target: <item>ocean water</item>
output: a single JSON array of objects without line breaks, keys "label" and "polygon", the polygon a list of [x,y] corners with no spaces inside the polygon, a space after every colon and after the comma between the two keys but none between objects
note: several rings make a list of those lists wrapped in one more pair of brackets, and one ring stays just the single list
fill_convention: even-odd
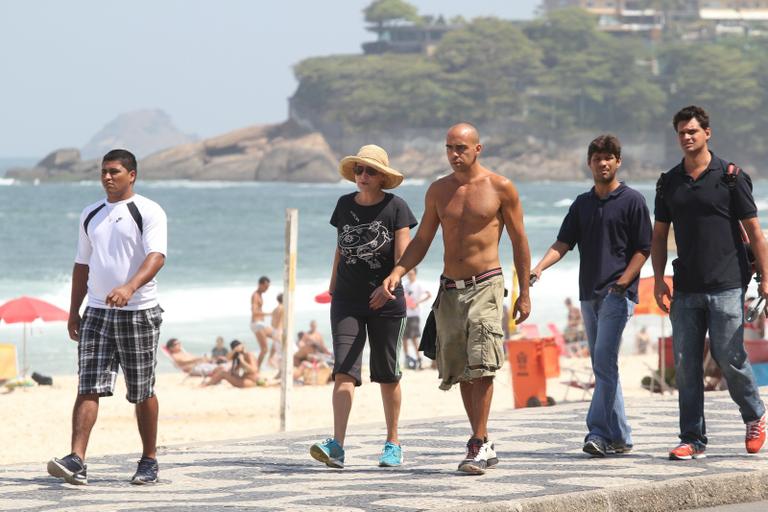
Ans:
[{"label": "ocean water", "polygon": [[[265,311],[275,307],[275,297],[282,289],[286,207],[299,209],[296,327],[303,330],[315,318],[323,335],[329,340],[328,305],[315,304],[313,296],[327,289],[334,248],[335,232],[328,220],[338,197],[355,189],[348,181],[333,184],[198,182],[176,181],[142,182],[139,176],[136,191],[162,204],[168,216],[169,248],[167,263],[158,276],[160,303],[165,310],[161,341],[178,336],[190,352],[209,352],[217,335],[244,340],[251,349],[257,346],[249,328],[250,298],[259,276],[266,275],[273,281],[265,301]],[[26,184],[0,179],[0,302],[23,295],[39,297],[68,310],[71,274],[81,208],[104,197],[99,182]],[[560,224],[572,200],[592,185],[586,181],[519,183],[527,229],[534,265],[554,240]],[[532,314],[530,320],[545,329],[546,323],[565,324],[564,298],[578,298],[578,256],[571,252],[559,264],[547,271],[532,292]],[[27,349],[30,370],[57,375],[76,372],[76,344],[68,339],[65,322],[45,324],[37,321],[28,327]],[[442,263],[442,242],[439,233],[420,269],[419,279],[435,294]],[[395,191],[409,203],[417,218],[421,217],[427,182],[412,180]],[[624,350],[631,350],[635,330],[647,324],[653,335],[662,329],[659,317],[639,317],[631,322],[625,334]],[[21,360],[22,325],[0,323],[0,342],[17,343]],[[512,265],[511,246],[505,233],[501,251],[507,282],[511,284]],[[754,193],[763,212],[768,203],[768,187],[758,180]],[[653,182],[632,184],[651,202],[654,190]],[[170,363],[160,356],[160,371],[171,369]],[[652,274],[649,262],[641,275]]]}]

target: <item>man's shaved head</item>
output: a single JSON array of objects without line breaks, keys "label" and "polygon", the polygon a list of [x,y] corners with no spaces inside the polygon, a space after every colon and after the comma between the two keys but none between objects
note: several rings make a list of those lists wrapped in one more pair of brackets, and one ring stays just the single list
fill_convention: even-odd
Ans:
[{"label": "man's shaved head", "polygon": [[448,136],[455,135],[463,135],[467,141],[473,144],[480,144],[480,138],[479,133],[476,127],[469,123],[463,122],[453,125],[448,131]]}]

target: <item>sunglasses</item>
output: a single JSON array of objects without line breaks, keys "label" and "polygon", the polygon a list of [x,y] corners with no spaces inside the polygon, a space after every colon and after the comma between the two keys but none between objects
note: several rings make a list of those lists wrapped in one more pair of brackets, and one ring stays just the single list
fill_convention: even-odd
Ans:
[{"label": "sunglasses", "polygon": [[360,176],[364,173],[372,177],[378,175],[378,171],[371,167],[359,165],[354,165],[353,171],[356,176]]}]

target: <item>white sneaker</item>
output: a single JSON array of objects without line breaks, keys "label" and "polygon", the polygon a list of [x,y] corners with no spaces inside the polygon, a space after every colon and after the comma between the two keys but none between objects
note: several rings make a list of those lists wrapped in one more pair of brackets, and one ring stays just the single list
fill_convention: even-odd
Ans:
[{"label": "white sneaker", "polygon": [[487,460],[486,459],[487,468],[489,469],[497,465],[499,461],[497,455],[495,451],[495,442],[488,440],[483,446],[486,452]]}]

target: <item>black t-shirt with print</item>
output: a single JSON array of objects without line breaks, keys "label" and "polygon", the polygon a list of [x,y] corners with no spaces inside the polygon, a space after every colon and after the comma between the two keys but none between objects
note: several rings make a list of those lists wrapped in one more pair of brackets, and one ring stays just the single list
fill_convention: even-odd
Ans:
[{"label": "black t-shirt with print", "polygon": [[414,227],[417,223],[414,215],[404,200],[390,193],[385,193],[384,199],[377,204],[365,206],[355,203],[356,192],[340,197],[330,220],[331,225],[337,228],[337,244],[340,254],[333,300],[336,306],[341,306],[352,315],[402,317],[406,314],[406,305],[402,286],[398,286],[395,292],[396,299],[388,302],[379,310],[373,311],[368,306],[370,295],[391,272],[395,264],[394,245],[395,232],[400,229]]}]

